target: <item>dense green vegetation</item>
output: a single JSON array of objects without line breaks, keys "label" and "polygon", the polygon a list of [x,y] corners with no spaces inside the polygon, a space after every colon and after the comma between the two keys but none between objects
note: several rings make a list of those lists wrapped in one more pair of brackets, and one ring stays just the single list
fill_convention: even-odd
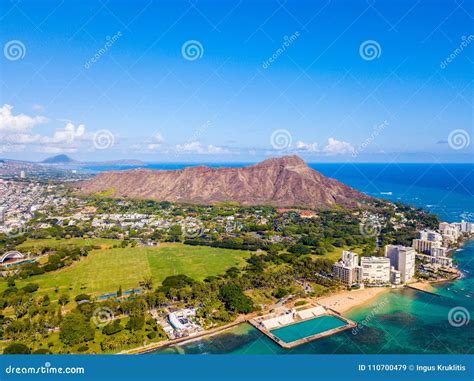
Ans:
[{"label": "dense green vegetation", "polygon": [[[49,217],[48,211],[36,214],[30,224],[41,223],[50,227],[30,230],[23,236],[9,237],[0,234],[0,252],[18,249],[38,259],[36,263],[13,267],[0,282],[0,334],[4,353],[109,353],[166,339],[166,334],[155,319],[164,319],[170,310],[193,306],[196,310],[196,320],[203,328],[211,328],[231,322],[239,315],[254,312],[283,298],[320,296],[342,286],[332,279],[332,266],[346,248],[364,255],[381,255],[383,245],[390,243],[409,244],[417,229],[435,226],[438,219],[420,210],[376,201],[365,210],[320,210],[312,218],[305,218],[296,210],[278,211],[271,207],[244,207],[230,203],[211,206],[181,205],[145,200],[112,200],[107,193],[81,200],[81,207],[94,207],[93,215],[108,213],[153,215],[170,222],[167,229],[142,225],[132,228],[125,224],[113,224],[106,218],[102,229],[96,229],[87,218],[74,223]],[[181,222],[190,216],[201,225],[196,235],[185,230]],[[374,234],[367,234],[363,226],[368,221],[378,226]],[[67,216],[79,211],[73,201],[62,213]],[[59,211],[51,210],[51,215],[58,215]]]},{"label": "dense green vegetation", "polygon": [[[139,287],[140,283],[150,278],[152,283],[159,285],[168,275],[185,274],[197,280],[202,280],[209,276],[219,275],[229,268],[234,266],[241,267],[250,253],[243,251],[235,251],[223,249],[200,247],[195,247],[179,244],[162,244],[156,247],[149,247],[97,249],[93,250],[79,260],[66,267],[59,266],[61,253],[65,250],[63,246],[58,246],[49,257],[45,265],[41,266],[34,264],[24,265],[18,275],[17,283],[19,287],[23,287],[32,282],[36,283],[40,288],[38,294],[48,294],[52,300],[56,300],[63,293],[74,295],[85,292],[98,296],[110,292],[115,292],[120,286],[125,290]],[[50,272],[38,271],[51,265],[53,262],[55,271]],[[5,289],[6,281],[0,281],[0,290]],[[76,248],[74,252],[80,250]]]}]

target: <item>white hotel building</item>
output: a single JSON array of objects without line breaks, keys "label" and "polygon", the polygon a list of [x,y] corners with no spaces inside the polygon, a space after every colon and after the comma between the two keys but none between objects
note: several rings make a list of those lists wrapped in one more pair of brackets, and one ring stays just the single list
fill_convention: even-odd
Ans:
[{"label": "white hotel building", "polygon": [[383,257],[361,257],[362,281],[366,283],[385,284],[390,282],[390,259]]},{"label": "white hotel building", "polygon": [[335,263],[333,267],[334,277],[346,285],[350,287],[355,284],[360,283],[361,279],[361,268],[358,264],[359,260],[359,256],[355,253],[348,251],[343,250],[342,257],[339,262]]},{"label": "white hotel building", "polygon": [[462,234],[461,229],[461,224],[459,223],[453,223],[441,222],[439,225],[439,229],[441,234],[444,241],[448,243],[455,243],[459,238]]},{"label": "white hotel building", "polygon": [[390,265],[394,267],[394,269],[400,272],[400,282],[405,283],[409,281],[414,277],[415,271],[415,263],[416,253],[414,249],[410,247],[406,247],[401,245],[387,245],[385,248],[385,255],[390,261]]},{"label": "white hotel building", "polygon": [[436,232],[432,231],[419,231],[417,239],[412,240],[412,245],[413,249],[420,253],[430,255],[441,256],[445,256],[447,249],[442,247],[443,239],[442,235]]}]

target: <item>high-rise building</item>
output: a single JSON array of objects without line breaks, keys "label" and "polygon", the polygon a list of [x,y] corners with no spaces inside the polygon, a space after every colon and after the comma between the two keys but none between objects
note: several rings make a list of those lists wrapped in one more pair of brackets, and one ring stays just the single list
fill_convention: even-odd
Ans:
[{"label": "high-rise building", "polygon": [[412,245],[413,249],[420,253],[431,255],[433,249],[442,247],[442,243],[439,241],[431,241],[423,239],[415,239],[412,241]]},{"label": "high-rise building", "polygon": [[461,234],[461,225],[459,224],[453,223],[441,222],[439,225],[439,229],[441,234],[444,241],[449,243],[453,243],[457,241]]},{"label": "high-rise building", "polygon": [[468,234],[474,233],[474,224],[471,222],[469,222],[462,220],[460,224],[461,228],[461,232],[464,233],[470,233]]},{"label": "high-rise building", "polygon": [[414,249],[410,247],[406,247],[401,245],[387,245],[385,248],[385,255],[390,261],[390,265],[394,267],[394,269],[400,271],[400,279],[401,283],[405,283],[411,280],[415,273],[415,261],[416,253]]},{"label": "high-rise building", "polygon": [[419,253],[433,256],[438,257],[442,256],[446,256],[447,248],[443,247],[443,236],[436,232],[428,230],[419,231],[417,235],[418,238],[412,241],[412,246],[414,250]]},{"label": "high-rise building", "polygon": [[26,173],[23,169],[21,172],[20,170],[20,178],[22,179],[26,178]]},{"label": "high-rise building", "polygon": [[362,281],[368,283],[385,284],[390,282],[390,262],[389,258],[381,257],[361,257]]},{"label": "high-rise building", "polygon": [[428,263],[447,267],[453,267],[453,262],[452,258],[448,257],[435,257],[430,255],[420,254],[417,253],[415,257],[424,263]]},{"label": "high-rise building", "polygon": [[417,233],[417,239],[433,242],[442,242],[442,236],[441,234],[431,230],[422,230]]},{"label": "high-rise building", "polygon": [[348,266],[355,267],[353,266],[358,266],[359,262],[359,258],[358,254],[355,253],[350,251],[343,250],[342,255],[342,259],[341,257],[342,262]]},{"label": "high-rise building", "polygon": [[336,279],[349,286],[360,283],[361,279],[361,268],[358,264],[358,260],[359,256],[355,253],[348,251],[343,251],[342,256],[340,261],[334,264],[333,269],[334,275]]},{"label": "high-rise building", "polygon": [[397,270],[393,267],[391,267],[390,272],[390,282],[395,285],[399,285],[401,282],[401,276],[400,271]]},{"label": "high-rise building", "polygon": [[447,253],[447,248],[443,247],[433,247],[430,252],[430,255],[436,257],[445,257]]}]

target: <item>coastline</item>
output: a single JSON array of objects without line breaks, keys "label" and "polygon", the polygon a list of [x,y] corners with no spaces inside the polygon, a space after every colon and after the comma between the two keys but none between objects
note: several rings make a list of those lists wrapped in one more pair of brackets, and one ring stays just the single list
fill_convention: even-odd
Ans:
[{"label": "coastline", "polygon": [[[354,290],[344,290],[329,295],[316,298],[305,298],[317,304],[321,305],[338,313],[346,315],[356,308],[362,308],[395,288],[389,287],[366,287],[366,288]],[[243,324],[247,323],[253,317],[265,311],[260,312],[238,317],[235,321],[223,326],[214,328],[191,337],[185,337],[174,340],[167,340],[138,347],[119,352],[118,354],[143,354],[152,352],[162,348],[177,345],[181,345],[196,341],[219,334]],[[434,284],[457,281],[458,277],[454,279],[447,279],[440,281],[418,281],[408,285],[413,289],[419,292],[424,292],[436,294],[436,288]],[[471,240],[474,240],[474,237],[471,236],[461,241],[453,250],[452,255],[454,257],[457,250]],[[273,308],[267,308],[267,312]]]},{"label": "coastline", "polygon": [[[339,314],[345,313],[354,308],[362,307],[392,289],[385,287],[374,287],[348,291],[341,291],[334,294],[317,298],[311,300],[332,310]],[[116,354],[142,354],[149,353],[162,348],[177,345],[181,345],[196,341],[219,334],[243,324],[247,323],[250,319],[256,316],[256,312],[252,314],[243,316],[238,318],[233,322],[229,324],[202,332],[200,334],[190,337],[185,337],[173,340],[167,340],[125,350]]]},{"label": "coastline", "polygon": [[218,334],[242,324],[246,323],[250,318],[256,316],[253,314],[248,316],[238,317],[235,321],[225,325],[218,327],[213,328],[206,331],[201,332],[197,335],[184,337],[172,340],[166,340],[128,349],[115,354],[121,355],[126,354],[144,354],[152,352],[157,350],[161,348],[182,344],[198,340]]},{"label": "coastline", "polygon": [[373,287],[369,288],[365,288],[356,290],[338,292],[334,294],[318,298],[313,301],[325,307],[333,310],[341,314],[346,313],[355,308],[362,307],[376,299],[385,293],[386,293],[393,289],[389,287]]}]

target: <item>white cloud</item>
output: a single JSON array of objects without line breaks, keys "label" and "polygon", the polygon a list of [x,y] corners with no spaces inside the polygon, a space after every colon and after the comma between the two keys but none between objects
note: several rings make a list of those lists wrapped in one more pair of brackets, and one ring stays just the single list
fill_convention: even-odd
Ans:
[{"label": "white cloud", "polygon": [[19,152],[29,150],[36,152],[53,153],[77,152],[81,140],[86,140],[85,127],[82,123],[76,127],[73,123],[69,122],[62,128],[55,130],[52,136],[43,135],[33,132],[33,128],[38,125],[50,121],[42,116],[30,116],[23,114],[19,114],[15,115],[12,113],[13,107],[5,103],[0,109],[0,141],[7,144],[2,144],[1,152]]},{"label": "white cloud", "polygon": [[207,148],[207,153],[213,154],[224,153],[228,151],[224,149],[224,148],[212,145],[208,145]]},{"label": "white cloud", "polygon": [[153,144],[163,144],[165,140],[164,140],[163,136],[159,133],[156,133],[153,138],[154,138],[154,142],[156,142]]},{"label": "white cloud", "polygon": [[188,143],[180,144],[176,145],[176,150],[179,152],[191,153],[204,154],[212,154],[227,153],[228,151],[221,147],[210,145],[204,146],[200,141],[196,141]]},{"label": "white cloud", "polygon": [[[147,147],[148,150],[154,151],[162,147],[162,146],[165,141],[163,137],[160,133],[156,133],[151,141],[148,142]],[[141,145],[137,145],[140,147],[141,149]]]},{"label": "white cloud", "polygon": [[340,141],[336,139],[331,137],[329,138],[327,143],[322,150],[318,148],[318,143],[314,142],[310,143],[302,141],[297,141],[295,145],[291,147],[291,150],[296,152],[317,154],[330,155],[347,154],[355,152],[354,147],[349,143],[344,141]]},{"label": "white cloud", "polygon": [[152,153],[149,151],[156,151],[160,149],[163,145],[165,141],[161,133],[157,132],[150,138],[146,139],[142,142],[136,143],[130,145],[130,150],[131,149],[138,153]]},{"label": "white cloud", "polygon": [[44,106],[39,104],[34,104],[32,107],[35,111],[42,112],[44,111]]},{"label": "white cloud", "polygon": [[318,152],[318,145],[316,142],[312,143],[306,143],[302,141],[297,141],[296,144],[296,150],[302,151],[313,152]]},{"label": "white cloud", "polygon": [[346,154],[352,153],[356,151],[355,150],[354,148],[350,143],[342,141],[336,140],[336,139],[332,137],[328,139],[328,144],[324,147],[323,152],[329,155]]},{"label": "white cloud", "polygon": [[69,144],[73,143],[77,139],[83,137],[85,133],[85,125],[81,124],[76,127],[69,121],[64,128],[65,129],[60,129],[55,131],[52,137],[43,137],[42,140],[45,143],[49,143],[58,144],[65,143]]},{"label": "white cloud", "polygon": [[0,153],[13,152],[21,152],[25,150],[26,148],[26,146],[22,144],[0,144]]},{"label": "white cloud", "polygon": [[[69,121],[64,128],[56,130],[52,136],[48,136],[32,133],[32,129],[37,125],[45,123],[49,121],[45,116],[29,116],[25,114],[20,114],[14,115],[12,111],[13,107],[5,103],[0,109],[0,131],[2,132],[1,141],[6,142],[11,146],[15,146],[19,149],[32,149],[39,152],[44,152],[48,150],[52,152],[61,152],[76,148],[71,146],[75,140],[84,136],[86,127],[82,124],[77,127]],[[32,146],[30,147],[24,146],[27,144]],[[59,146],[64,144],[64,147]]]},{"label": "white cloud", "polygon": [[203,152],[203,148],[201,143],[197,141],[194,142],[181,144],[177,144],[175,148],[179,151],[190,152],[194,152],[201,153]]},{"label": "white cloud", "polygon": [[13,132],[22,133],[30,131],[36,125],[48,122],[47,118],[43,116],[36,116],[32,117],[25,114],[21,114],[13,115],[12,111],[13,107],[5,103],[0,109],[0,131],[5,132]]}]

